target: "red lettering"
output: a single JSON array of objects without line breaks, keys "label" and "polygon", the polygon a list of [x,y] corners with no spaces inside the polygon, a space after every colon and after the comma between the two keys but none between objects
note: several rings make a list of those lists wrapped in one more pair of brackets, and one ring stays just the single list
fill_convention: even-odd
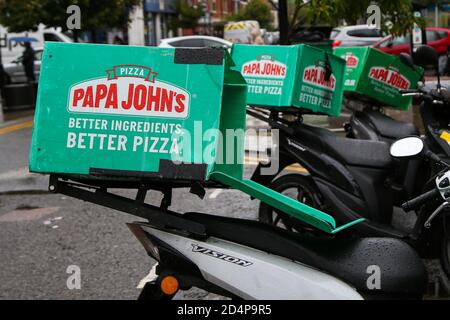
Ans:
[{"label": "red lettering", "polygon": [[92,86],[88,86],[86,90],[86,93],[83,102],[82,106],[85,107],[93,107],[93,90]]},{"label": "red lettering", "polygon": [[134,89],[134,84],[130,84],[129,87],[127,101],[122,101],[121,106],[122,104],[122,108],[126,110],[130,109],[132,105],[132,101]]},{"label": "red lettering", "polygon": [[77,106],[78,102],[78,101],[82,99],[84,95],[84,90],[82,89],[78,89],[74,90],[72,106]]},{"label": "red lettering", "polygon": [[177,105],[175,107],[175,111],[179,113],[180,113],[184,112],[185,108],[185,103],[186,96],[183,94],[178,94],[176,95],[176,99]]},{"label": "red lettering", "polygon": [[100,101],[101,100],[105,98],[108,92],[108,90],[107,86],[103,84],[100,84],[96,86],[95,101],[94,107],[97,108],[99,107]]},{"label": "red lettering", "polygon": [[109,89],[105,104],[105,108],[109,108],[112,107],[115,109],[119,108],[118,107],[117,98],[117,84],[113,83],[115,84],[111,84]]},{"label": "red lettering", "polygon": [[[153,93],[153,92],[155,88],[151,86],[149,86],[148,89],[148,95],[147,110],[152,110],[159,111],[160,107],[160,102],[161,90],[162,89],[157,87],[154,94]],[[153,107],[153,103],[154,105],[154,110]]]},{"label": "red lettering", "polygon": [[373,68],[372,70],[371,68],[370,74],[369,76],[376,79],[378,78],[378,69]]},{"label": "red lettering", "polygon": [[145,108],[146,101],[146,97],[147,89],[144,85],[137,85],[134,94],[134,106],[136,110],[141,110]]},{"label": "red lettering", "polygon": [[168,112],[172,112],[173,101],[174,91],[162,90],[161,105],[161,110],[159,111],[163,111],[167,110]]}]

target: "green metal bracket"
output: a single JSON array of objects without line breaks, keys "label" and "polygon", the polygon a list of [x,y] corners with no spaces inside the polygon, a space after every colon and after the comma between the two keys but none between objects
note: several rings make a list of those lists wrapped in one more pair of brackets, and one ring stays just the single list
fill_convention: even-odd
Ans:
[{"label": "green metal bracket", "polygon": [[336,228],[336,223],[333,217],[319,210],[302,203],[255,182],[251,180],[241,180],[220,172],[213,172],[210,177],[210,178],[223,184],[242,191],[264,202],[273,207],[278,209],[327,233],[334,234],[354,225],[365,220],[364,218],[358,219]]}]

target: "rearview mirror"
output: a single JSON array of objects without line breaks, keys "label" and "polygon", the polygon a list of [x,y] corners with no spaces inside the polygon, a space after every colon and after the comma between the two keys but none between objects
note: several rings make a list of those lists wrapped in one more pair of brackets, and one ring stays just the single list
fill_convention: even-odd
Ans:
[{"label": "rearview mirror", "polygon": [[438,56],[436,52],[432,47],[426,45],[422,45],[424,46],[420,46],[414,53],[413,58],[415,64],[420,66],[425,69],[430,66],[436,71],[439,69],[438,64]]},{"label": "rearview mirror", "polygon": [[390,149],[390,153],[392,157],[397,158],[402,158],[418,156],[420,154],[424,151],[424,144],[422,140],[418,137],[411,136],[413,137],[408,137],[400,139],[396,141],[391,145]]},{"label": "rearview mirror", "polygon": [[399,57],[400,61],[407,66],[414,70],[415,70],[415,68],[414,63],[412,58],[409,54],[405,53],[401,53]]}]

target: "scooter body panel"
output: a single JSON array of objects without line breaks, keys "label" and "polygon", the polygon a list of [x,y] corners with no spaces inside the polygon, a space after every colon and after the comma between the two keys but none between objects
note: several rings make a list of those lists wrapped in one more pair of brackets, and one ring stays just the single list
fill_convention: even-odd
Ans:
[{"label": "scooter body panel", "polygon": [[[280,134],[280,148],[291,157],[291,163],[298,162],[307,169],[312,179],[321,191],[327,203],[331,208],[335,207],[335,203],[333,194],[339,198],[343,211],[348,211],[353,212],[355,217],[363,217],[379,223],[389,223],[392,217],[393,199],[390,189],[385,183],[390,171],[386,168],[377,168],[349,165],[333,157],[314,145],[302,140],[302,137],[287,137]],[[348,222],[346,215],[333,216],[340,223]],[[331,210],[335,213],[339,213],[340,210]]]},{"label": "scooter body panel", "polygon": [[181,253],[198,267],[204,278],[209,282],[220,287],[237,296],[246,299],[306,299],[310,300],[321,299],[330,299],[361,300],[362,296],[352,287],[339,279],[321,271],[291,260],[238,244],[220,239],[211,237],[204,241],[197,240],[153,228],[145,225],[144,230],[154,237],[172,247]]}]

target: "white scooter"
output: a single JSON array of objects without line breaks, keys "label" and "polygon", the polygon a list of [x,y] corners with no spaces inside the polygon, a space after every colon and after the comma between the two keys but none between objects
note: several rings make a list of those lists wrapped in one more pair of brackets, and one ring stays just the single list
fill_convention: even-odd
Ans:
[{"label": "white scooter", "polygon": [[[140,300],[159,299],[171,299],[178,291],[198,287],[210,292],[237,299],[421,299],[427,283],[426,270],[421,259],[411,247],[401,240],[388,238],[352,238],[327,235],[320,237],[297,233],[255,221],[197,213],[179,214],[168,210],[172,194],[163,189],[165,196],[160,207],[143,203],[147,190],[141,189],[134,200],[109,193],[104,189],[71,182],[52,175],[50,182],[50,190],[98,204],[145,218],[149,221],[127,224],[151,257],[157,260],[156,279],[146,283],[140,296]],[[397,157],[414,156],[423,152],[423,147],[415,146],[411,141],[402,139],[393,144],[391,151]],[[147,188],[158,189],[157,185]],[[87,190],[95,188],[94,193]]]},{"label": "white scooter", "polygon": [[[206,233],[202,236],[198,236],[178,230],[157,226],[151,223],[130,223],[129,227],[143,245],[150,256],[159,261],[156,270],[157,278],[146,284],[139,299],[171,299],[178,290],[186,290],[194,286],[229,297],[241,299],[412,299],[421,298],[425,290],[427,280],[426,271],[422,261],[411,247],[398,239],[384,238],[359,238],[315,237],[291,232],[255,221],[223,217],[197,213],[187,213],[182,216],[186,220],[202,225]],[[416,156],[424,152],[423,142],[418,138],[400,139],[392,145],[391,154],[396,157]],[[433,197],[429,195],[408,202],[409,205],[419,205]],[[438,184],[443,179],[442,175],[437,181]],[[436,190],[432,196],[439,195]],[[450,171],[445,174],[450,178]],[[441,190],[442,196],[446,192]]]}]

